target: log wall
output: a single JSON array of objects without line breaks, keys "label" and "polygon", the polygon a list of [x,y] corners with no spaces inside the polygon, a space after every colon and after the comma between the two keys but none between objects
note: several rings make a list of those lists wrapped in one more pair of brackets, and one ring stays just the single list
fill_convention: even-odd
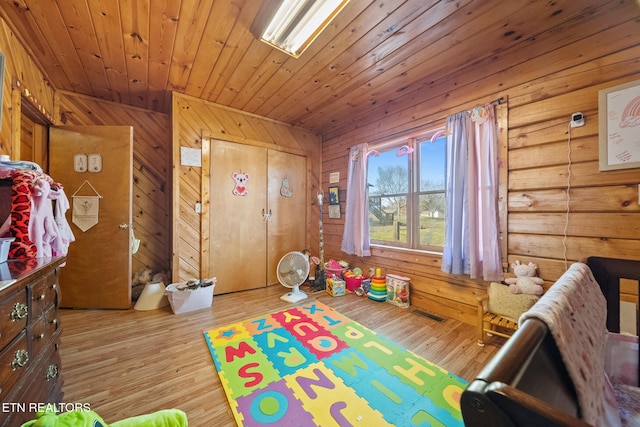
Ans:
[{"label": "log wall", "polygon": [[[0,50],[5,58],[4,79],[2,83],[2,102],[1,113],[2,121],[0,129],[0,154],[9,154],[13,160],[19,158],[19,153],[15,152],[19,150],[21,124],[22,93],[26,89],[30,99],[37,107],[49,114],[53,114],[55,91],[29,56],[17,37],[10,29],[4,20],[0,19]],[[17,78],[23,87],[14,89],[14,83]]]},{"label": "log wall", "polygon": [[171,265],[171,175],[170,124],[169,115],[148,110],[80,95],[68,92],[58,91],[56,95],[56,109],[54,115],[57,125],[112,126],[133,126],[133,228],[135,237],[141,241],[139,249],[132,259],[132,271],[135,272],[141,268],[148,267],[155,272],[169,270]]},{"label": "log wall", "polygon": [[[502,97],[506,102],[500,106],[501,197],[499,201],[501,215],[503,258],[505,268],[517,259],[538,264],[539,274],[548,286],[560,276],[571,263],[592,255],[640,260],[640,207],[638,201],[639,169],[599,172],[598,90],[640,79],[640,22],[635,18],[634,4],[618,7],[611,3],[611,9],[601,10],[602,16],[586,25],[576,22],[575,39],[558,41],[558,49],[536,56],[535,45],[517,52],[504,52],[487,61],[434,80],[430,86],[407,95],[404,102],[373,109],[366,118],[361,117],[358,129],[328,136],[323,145],[322,187],[327,191],[330,172],[340,172],[340,189],[345,190],[349,147],[362,142],[367,142],[408,129],[443,122],[448,115]],[[404,274],[412,279],[412,304],[435,314],[475,324],[476,296],[486,293],[486,284],[460,276],[451,276],[441,272],[441,255],[374,247],[371,257],[361,258],[345,255],[340,249],[344,223],[343,219],[325,219],[325,258],[344,259],[363,268],[380,267],[385,271]],[[569,142],[569,121],[573,112],[583,112],[586,117],[586,126],[572,129]],[[493,70],[507,55],[513,65],[497,75]],[[554,42],[552,31],[545,36],[545,42]],[[567,212],[567,187],[569,183],[570,187]]]},{"label": "log wall", "polygon": [[[202,239],[199,228],[200,220],[193,210],[195,202],[207,199],[201,192],[201,171],[179,165],[179,146],[197,147],[203,136],[297,152],[315,160],[309,169],[308,246],[313,250],[318,247],[317,206],[312,204],[319,187],[327,192],[330,172],[340,172],[340,188],[346,189],[348,147],[416,127],[443,122],[447,115],[502,97],[507,101],[501,105],[501,212],[505,266],[516,260],[536,262],[547,286],[560,276],[569,263],[590,255],[638,259],[640,252],[638,189],[640,170],[598,171],[598,90],[640,79],[640,23],[637,18],[635,2],[610,2],[597,9],[595,16],[580,16],[565,25],[572,25],[571,38],[550,29],[523,48],[506,49],[466,69],[450,72],[444,67],[435,71],[431,84],[418,88],[401,83],[412,76],[404,72],[395,83],[408,89],[404,98],[373,104],[367,114],[354,115],[345,126],[326,133],[321,146],[319,136],[305,130],[182,95],[173,95],[172,117],[56,91],[48,83],[4,21],[0,20],[0,47],[6,58],[0,134],[0,154],[11,154],[20,133],[21,95],[27,87],[32,100],[47,112],[56,112],[55,124],[133,124],[136,128],[136,202],[134,224],[137,236],[149,244],[134,261],[134,268],[144,265],[163,270],[170,262],[176,279],[199,276]],[[474,324],[475,320],[475,297],[486,292],[484,283],[441,273],[439,255],[374,247],[373,256],[364,260],[346,256],[340,250],[344,220],[329,219],[325,210],[325,258],[345,259],[363,267],[382,267],[385,271],[402,273],[412,278],[412,304],[428,311]],[[573,129],[569,146],[568,124],[571,114],[581,110],[586,116],[586,127]],[[570,173],[569,215],[566,211],[568,174]],[[12,86],[14,75],[24,85],[17,91]],[[557,49],[537,49],[538,42]],[[167,225],[173,213],[173,231]]]},{"label": "log wall", "polygon": [[55,91],[44,77],[14,34],[0,18],[0,50],[5,56],[5,70],[2,96],[2,125],[0,129],[0,154],[8,154],[14,159],[19,158],[20,138],[30,136],[25,130],[27,123],[23,120],[22,108],[37,109],[55,125],[130,125],[134,127],[134,228],[136,236],[141,240],[140,250],[133,257],[133,272],[142,267],[148,267],[155,271],[168,270],[171,264],[170,208],[171,204],[170,177],[171,163],[169,115],[61,91]]}]

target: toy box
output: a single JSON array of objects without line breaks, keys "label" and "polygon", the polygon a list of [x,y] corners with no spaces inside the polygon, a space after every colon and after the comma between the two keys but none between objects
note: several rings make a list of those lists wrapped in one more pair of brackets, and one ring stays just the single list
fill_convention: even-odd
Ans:
[{"label": "toy box", "polygon": [[345,281],[334,277],[326,279],[326,292],[335,297],[345,295],[346,291],[346,286]]},{"label": "toy box", "polygon": [[388,274],[386,277],[386,284],[387,292],[386,301],[400,307],[407,308],[410,304],[409,298],[410,290],[410,278],[393,274]]}]

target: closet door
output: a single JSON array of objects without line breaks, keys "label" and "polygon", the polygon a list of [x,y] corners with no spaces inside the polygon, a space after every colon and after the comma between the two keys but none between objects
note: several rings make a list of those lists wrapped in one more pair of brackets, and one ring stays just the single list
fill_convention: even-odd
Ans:
[{"label": "closet door", "polygon": [[268,151],[268,204],[271,214],[268,225],[268,239],[267,284],[273,284],[278,283],[276,272],[277,264],[284,254],[291,251],[300,251],[305,248],[306,238],[306,161],[305,157],[273,150]]},{"label": "closet door", "polygon": [[[211,275],[217,278],[215,293],[219,294],[266,286],[266,273],[267,223],[262,213],[267,213],[267,149],[263,148],[223,141],[213,140],[211,144],[210,181],[210,220],[209,229],[210,269]],[[234,174],[248,174],[248,181],[239,184],[233,177]]]}]

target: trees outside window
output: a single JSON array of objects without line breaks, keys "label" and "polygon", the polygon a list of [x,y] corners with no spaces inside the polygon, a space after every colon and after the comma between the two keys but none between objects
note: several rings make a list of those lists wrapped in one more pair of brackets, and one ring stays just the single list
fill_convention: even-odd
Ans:
[{"label": "trees outside window", "polygon": [[446,138],[440,128],[427,133],[369,148],[375,152],[369,154],[367,171],[370,237],[371,243],[375,244],[441,252],[444,243],[445,217],[445,168]]}]

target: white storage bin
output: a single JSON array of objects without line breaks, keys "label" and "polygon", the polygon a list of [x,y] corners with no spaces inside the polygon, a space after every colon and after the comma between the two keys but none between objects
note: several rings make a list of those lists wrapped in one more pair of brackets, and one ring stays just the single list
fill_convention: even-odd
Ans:
[{"label": "white storage bin", "polygon": [[215,285],[215,278],[206,280],[214,282],[208,286],[200,287],[193,289],[180,289],[181,286],[185,286],[185,283],[181,283],[171,284],[166,287],[166,293],[173,312],[177,314],[198,310],[211,307]]}]

